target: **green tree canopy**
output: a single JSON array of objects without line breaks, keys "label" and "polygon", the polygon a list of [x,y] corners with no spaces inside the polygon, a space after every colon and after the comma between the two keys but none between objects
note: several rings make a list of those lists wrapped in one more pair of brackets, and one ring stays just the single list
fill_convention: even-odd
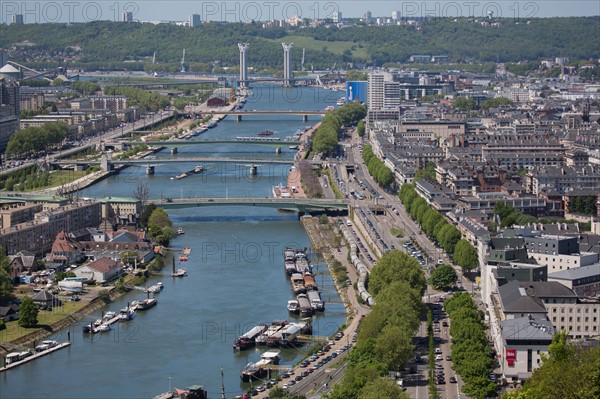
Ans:
[{"label": "green tree canopy", "polygon": [[18,324],[22,327],[26,328],[35,327],[38,322],[38,308],[30,297],[26,297],[22,299],[19,309],[19,319]]},{"label": "green tree canopy", "polygon": [[380,259],[373,270],[369,279],[369,290],[371,294],[377,296],[377,294],[394,281],[401,280],[407,282],[422,295],[426,287],[426,283],[423,271],[417,261],[404,252],[396,250],[384,254]]},{"label": "green tree canopy", "polygon": [[403,392],[393,380],[380,377],[366,384],[361,390],[359,396],[362,399],[408,399],[411,397],[405,392]]},{"label": "green tree canopy", "polygon": [[471,270],[479,266],[479,260],[477,252],[473,246],[467,241],[462,239],[457,242],[454,253],[454,259],[455,263],[463,268],[463,270]]},{"label": "green tree canopy", "polygon": [[433,270],[429,279],[429,283],[435,288],[445,290],[449,289],[452,285],[457,279],[457,274],[453,267],[443,264]]}]

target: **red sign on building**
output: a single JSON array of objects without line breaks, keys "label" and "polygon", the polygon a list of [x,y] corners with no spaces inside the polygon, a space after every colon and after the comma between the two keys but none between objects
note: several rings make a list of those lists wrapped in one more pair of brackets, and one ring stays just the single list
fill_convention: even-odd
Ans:
[{"label": "red sign on building", "polygon": [[506,349],[506,353],[505,355],[508,366],[513,367],[516,360],[516,349]]}]

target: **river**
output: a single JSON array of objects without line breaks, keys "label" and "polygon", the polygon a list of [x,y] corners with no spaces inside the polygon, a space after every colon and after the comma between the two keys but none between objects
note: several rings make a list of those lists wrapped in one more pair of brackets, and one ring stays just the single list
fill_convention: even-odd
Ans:
[{"label": "river", "polygon": [[[164,276],[153,278],[148,284],[163,281],[165,289],[157,295],[159,303],[155,308],[139,313],[132,322],[117,324],[110,333],[87,336],[82,334],[82,325],[100,316],[100,311],[51,337],[63,341],[70,330],[73,343],[70,347],[0,374],[0,398],[150,398],[173,387],[181,388],[194,384],[205,385],[211,399],[220,397],[222,368],[227,398],[242,394],[249,386],[240,383],[239,373],[246,363],[258,360],[263,348],[236,353],[231,349],[234,338],[258,323],[289,318],[285,303],[292,297],[288,278],[284,273],[282,251],[285,246],[306,247],[310,242],[296,215],[269,208],[223,206],[172,210],[168,212],[176,227],[182,227],[186,233],[172,241],[171,247],[192,247],[189,262],[181,264],[188,269],[188,277],[180,279],[168,278],[169,266]],[[148,182],[151,197],[246,197],[271,196],[272,186],[286,181],[291,166],[261,167],[258,176],[250,177],[246,167],[229,164],[209,163],[206,172],[180,180],[170,180],[174,176],[196,165],[164,164],[157,166],[155,176],[145,176],[145,168],[131,167],[84,190],[84,197],[131,196],[138,181]],[[311,88],[289,89],[273,86],[258,86],[246,104],[246,109],[316,110],[335,103],[340,93]],[[298,116],[255,116],[241,122],[229,117],[196,139],[254,136],[265,128],[275,131],[274,137],[287,137],[307,125],[314,124],[320,117],[310,117],[308,124]],[[325,312],[313,317],[314,335],[331,335],[345,320],[345,314],[326,267],[318,263],[317,281],[325,299],[336,303],[327,303]],[[276,156],[272,145],[207,144],[180,146],[179,155],[198,154],[220,156]],[[117,311],[129,302],[144,297],[143,292],[134,290],[103,309]],[[293,364],[303,357],[305,347],[282,350],[282,364]],[[281,159],[291,159],[293,155],[287,148],[282,148]]]}]

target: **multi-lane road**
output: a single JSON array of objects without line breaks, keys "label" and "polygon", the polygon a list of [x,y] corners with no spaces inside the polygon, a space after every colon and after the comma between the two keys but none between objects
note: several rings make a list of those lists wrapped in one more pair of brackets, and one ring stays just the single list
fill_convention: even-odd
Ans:
[{"label": "multi-lane road", "polygon": [[[354,208],[363,210],[357,212],[365,223],[367,218],[371,223],[366,227],[370,229],[367,234],[372,235],[375,230],[389,249],[393,244],[396,249],[402,249],[401,240],[391,235],[390,228],[395,227],[402,229],[405,237],[413,241],[422,251],[426,261],[422,268],[427,272],[440,261],[448,264],[452,264],[444,252],[423,234],[420,228],[409,216],[396,195],[380,189],[363,165],[361,152],[363,140],[354,134],[350,142],[343,143],[345,150],[345,157],[337,162],[338,175],[343,182],[343,188],[348,195],[353,190],[356,194],[361,193],[368,199],[352,201]],[[439,395],[445,399],[465,399],[467,395],[461,394],[462,381],[452,368],[449,327],[450,321],[443,309],[443,296],[448,295],[428,287],[423,300],[436,310],[434,328],[434,334],[436,338],[436,346],[441,351],[440,360],[436,361],[436,370],[443,370],[445,384],[437,384]],[[420,328],[416,335],[418,344],[417,353],[423,359],[419,362],[413,362],[403,376],[403,385],[414,399],[429,398],[428,389],[429,371],[427,365],[427,348],[428,342],[426,320],[422,320]],[[460,269],[453,265],[457,271],[463,288],[473,292],[472,283],[463,277]],[[384,214],[375,214],[369,210],[374,204],[384,208]],[[354,165],[354,176],[349,176],[346,172],[346,165]],[[371,235],[370,239],[383,249],[379,240]],[[456,378],[456,383],[450,383],[450,377]]]}]

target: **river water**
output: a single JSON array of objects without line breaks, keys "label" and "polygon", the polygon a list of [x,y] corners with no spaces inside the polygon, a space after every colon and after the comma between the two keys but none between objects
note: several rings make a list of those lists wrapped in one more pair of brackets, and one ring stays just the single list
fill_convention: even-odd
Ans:
[{"label": "river water", "polygon": [[[295,213],[286,213],[270,208],[229,206],[171,210],[169,214],[176,227],[182,227],[186,232],[172,241],[172,247],[192,247],[190,260],[182,265],[188,269],[188,277],[180,279],[169,278],[170,267],[165,267],[165,276],[152,278],[148,285],[161,280],[166,288],[157,296],[159,303],[155,308],[142,312],[131,322],[115,324],[112,332],[90,336],[82,335],[82,325],[100,316],[100,311],[51,337],[62,341],[71,333],[72,346],[0,374],[0,398],[150,398],[173,387],[203,384],[212,398],[220,397],[222,368],[227,398],[242,394],[249,386],[240,383],[239,372],[249,362],[258,360],[264,348],[235,353],[232,349],[233,339],[258,323],[290,318],[286,309],[287,300],[292,297],[289,281],[284,272],[282,251],[285,246],[306,247],[310,242]],[[84,190],[84,197],[131,196],[138,181],[148,182],[151,197],[248,197],[271,196],[272,186],[287,181],[291,163],[287,165],[259,167],[259,176],[249,177],[247,167],[232,164],[206,163],[207,172],[180,180],[171,180],[173,176],[193,168],[193,164],[163,164],[157,166],[155,176],[146,176],[144,167],[131,167]],[[318,110],[335,103],[340,93],[310,88],[287,89],[271,86],[258,86],[248,100],[245,109]],[[229,117],[196,139],[254,136],[265,128],[275,131],[274,137],[288,137],[305,126],[316,123],[320,118],[311,116],[307,124],[298,116],[255,116],[238,123]],[[284,144],[282,155],[276,155],[272,145],[206,144],[179,146],[179,156],[277,157],[290,160],[294,156]],[[326,267],[318,263],[316,279],[325,300],[338,303],[327,303],[325,312],[313,317],[314,335],[331,335],[345,320],[345,314]],[[134,290],[103,309],[117,311],[131,301],[145,297],[143,292]],[[301,359],[306,347],[282,350],[282,364],[292,364]]]}]

